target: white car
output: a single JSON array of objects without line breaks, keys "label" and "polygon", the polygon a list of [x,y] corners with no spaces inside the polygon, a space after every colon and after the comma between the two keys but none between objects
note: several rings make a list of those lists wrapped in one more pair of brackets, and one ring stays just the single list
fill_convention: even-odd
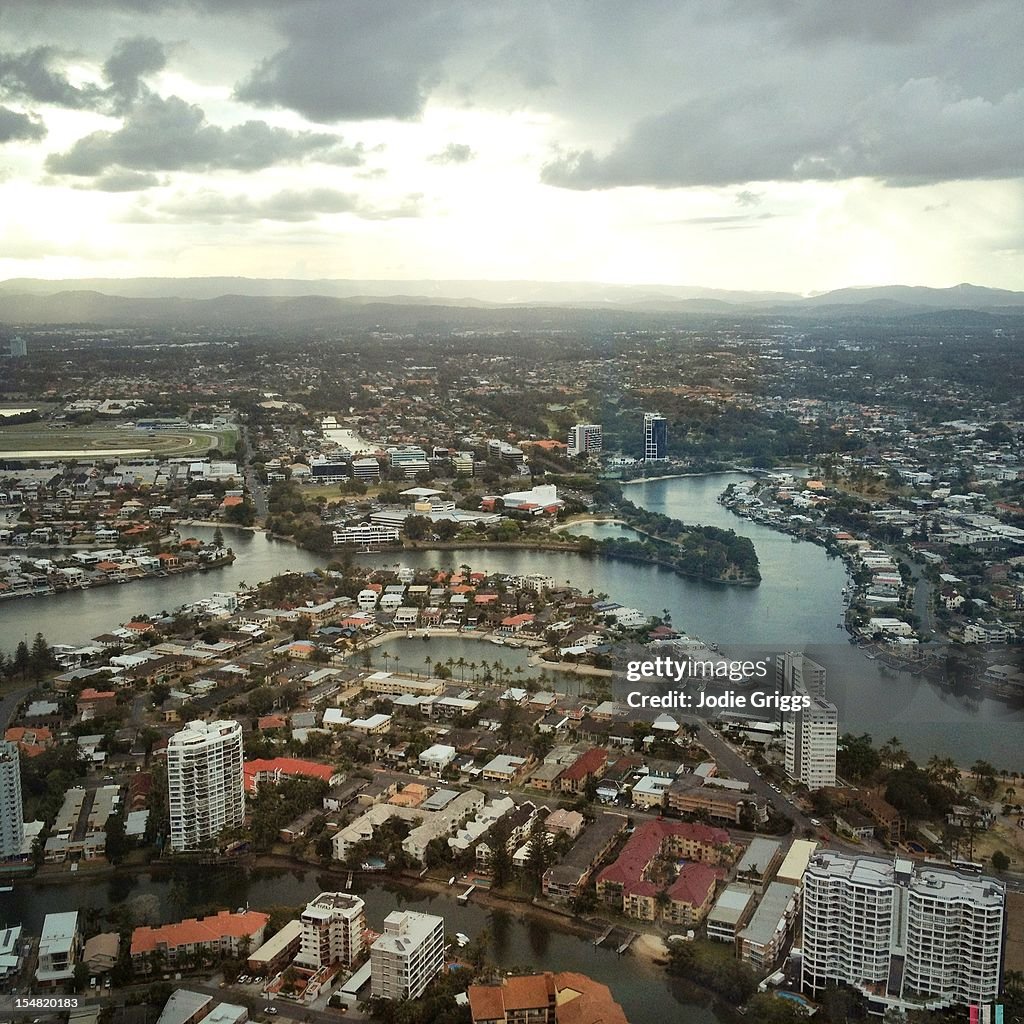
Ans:
[{"label": "white car", "polygon": [[810,823],[816,827],[820,827],[822,823],[819,819],[814,818],[810,818]]}]

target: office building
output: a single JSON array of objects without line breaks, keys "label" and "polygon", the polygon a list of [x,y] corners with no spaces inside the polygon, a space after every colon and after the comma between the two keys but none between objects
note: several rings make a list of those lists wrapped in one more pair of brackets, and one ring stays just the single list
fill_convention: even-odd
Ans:
[{"label": "office building", "polygon": [[214,843],[223,830],[242,826],[244,818],[244,783],[242,729],[237,721],[192,721],[169,739],[167,750],[168,799],[172,850],[176,852],[195,850]]},{"label": "office building", "polygon": [[324,892],[310,902],[299,917],[302,928],[299,951],[295,961],[301,966],[315,969],[337,963],[351,968],[363,950],[363,936],[366,926],[363,900],[347,893]]},{"label": "office building", "polygon": [[588,457],[600,454],[603,447],[603,436],[601,424],[576,424],[568,432],[568,449],[567,453],[569,457],[583,456]]},{"label": "office building", "polygon": [[27,356],[27,342],[21,337],[16,335],[9,340],[8,345],[8,354],[10,358],[23,358]]},{"label": "office building", "polygon": [[882,1014],[888,1009],[933,1011],[956,1005],[975,1005],[995,1002],[999,993],[1002,962],[1006,888],[993,878],[968,875],[897,857],[893,861],[822,851],[812,856],[804,877],[801,985],[812,998],[820,995],[828,984],[847,984],[864,994],[871,1013]]},{"label": "office building", "polygon": [[24,823],[22,795],[20,777],[20,762],[19,749],[17,743],[0,740],[0,861],[20,856],[24,839]]},{"label": "office building", "polygon": [[438,916],[409,911],[394,911],[385,918],[383,934],[371,945],[371,997],[397,1000],[418,998],[433,978],[440,973],[444,965],[444,919]]},{"label": "office building", "polygon": [[387,451],[392,470],[401,471],[406,479],[413,480],[418,472],[430,472],[426,451],[422,447],[411,445],[390,446]]},{"label": "office building", "polygon": [[668,458],[668,424],[666,418],[657,413],[644,413],[644,461],[661,461]]}]

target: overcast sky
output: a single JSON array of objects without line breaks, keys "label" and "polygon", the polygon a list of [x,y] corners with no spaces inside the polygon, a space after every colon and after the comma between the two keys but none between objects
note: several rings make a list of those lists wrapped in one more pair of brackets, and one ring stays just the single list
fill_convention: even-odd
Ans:
[{"label": "overcast sky", "polygon": [[651,282],[806,292],[882,283],[1024,287],[1024,5],[1018,0],[645,0],[9,0],[3,0],[0,18],[0,278],[232,274],[269,277],[466,278]]}]

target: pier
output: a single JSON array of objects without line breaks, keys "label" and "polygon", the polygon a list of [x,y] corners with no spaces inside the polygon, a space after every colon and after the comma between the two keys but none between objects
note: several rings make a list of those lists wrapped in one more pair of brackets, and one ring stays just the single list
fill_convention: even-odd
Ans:
[{"label": "pier", "polygon": [[457,902],[463,905],[468,903],[471,895],[476,887],[475,883],[469,886],[466,891],[457,896]]}]

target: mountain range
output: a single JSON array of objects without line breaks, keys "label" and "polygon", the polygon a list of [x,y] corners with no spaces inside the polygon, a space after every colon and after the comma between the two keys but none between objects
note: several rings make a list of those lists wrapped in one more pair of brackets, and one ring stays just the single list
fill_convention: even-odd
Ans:
[{"label": "mountain range", "polygon": [[19,278],[0,282],[0,322],[12,324],[222,324],[282,326],[323,323],[363,326],[379,322],[438,323],[455,319],[496,324],[518,320],[533,325],[546,321],[589,320],[601,312],[610,323],[640,312],[659,319],[682,314],[710,316],[900,317],[951,312],[977,314],[970,320],[1024,315],[1024,293],[965,284],[943,289],[900,285],[840,289],[810,296],[782,292],[744,291],[668,285],[633,285],[572,282],[492,281],[389,281],[260,279],[237,277],[109,279],[105,278],[53,280]]}]

